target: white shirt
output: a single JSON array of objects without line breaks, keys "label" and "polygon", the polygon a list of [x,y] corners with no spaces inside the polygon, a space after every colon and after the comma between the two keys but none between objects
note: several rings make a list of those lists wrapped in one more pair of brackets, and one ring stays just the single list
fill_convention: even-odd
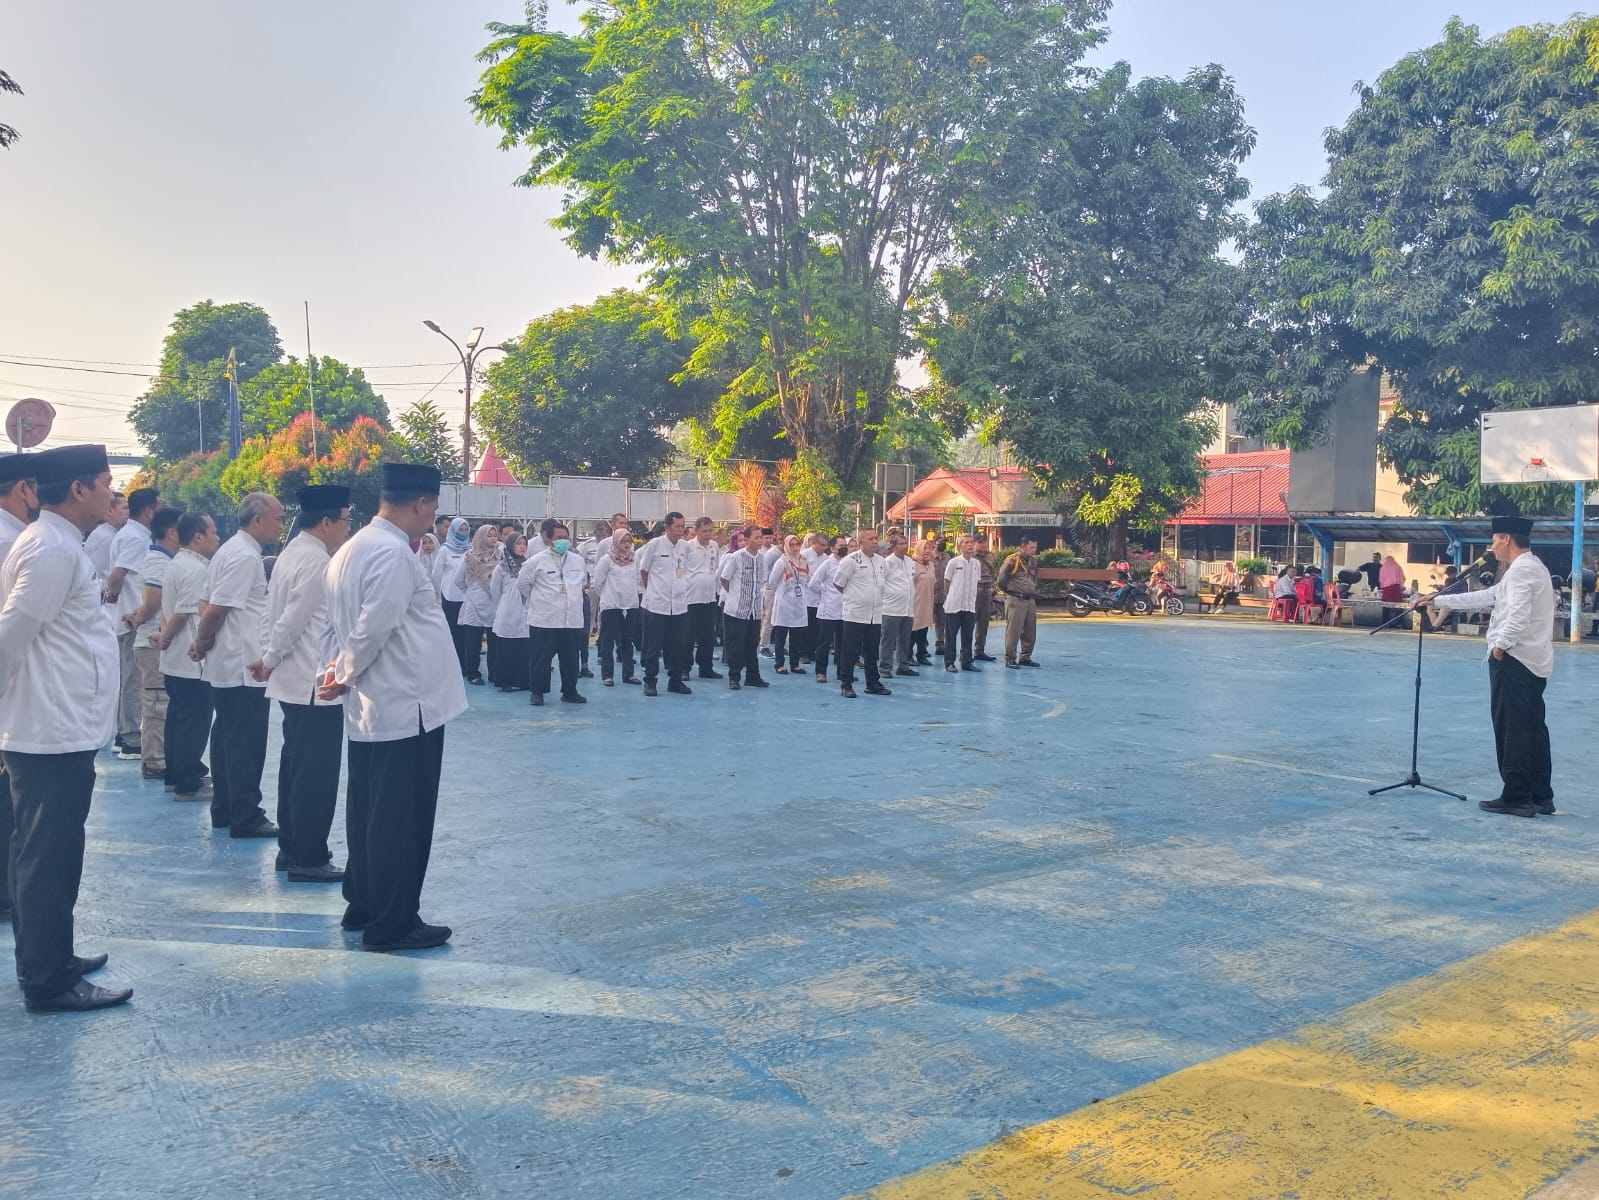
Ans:
[{"label": "white shirt", "polygon": [[335,553],[327,569],[328,612],[338,649],[333,678],[351,689],[344,698],[346,735],[353,741],[372,742],[401,740],[438,728],[467,709],[465,687],[450,630],[429,579],[399,526],[376,516]]},{"label": "white shirt", "polygon": [[103,582],[108,575],[111,568],[110,557],[112,542],[118,530],[108,523],[102,523],[89,533],[83,541],[83,548],[89,557],[98,577]]},{"label": "white shirt", "polygon": [[3,566],[6,557],[10,549],[22,532],[26,529],[27,525],[8,510],[0,509],[0,566]]},{"label": "white shirt", "polygon": [[809,555],[807,560],[811,569],[805,582],[807,608],[820,609],[822,597],[818,582],[821,567],[823,563],[834,560],[832,553],[819,553],[809,550],[801,550],[802,557]]},{"label": "white shirt", "polygon": [[797,572],[787,556],[783,554],[772,566],[765,584],[773,596],[771,620],[774,627],[791,628],[804,628],[808,625],[809,617],[806,600],[805,586],[810,574]]},{"label": "white shirt", "polygon": [[520,594],[516,586],[516,578],[510,575],[503,560],[496,566],[491,581],[491,593],[495,601],[495,611],[492,630],[496,637],[502,639],[529,639],[529,626],[526,600]]},{"label": "white shirt", "polygon": [[835,588],[841,589],[843,594],[843,620],[849,623],[880,624],[882,616],[883,578],[883,565],[880,557],[857,550],[848,554],[839,562],[834,581]]},{"label": "white shirt", "polygon": [[204,596],[210,565],[203,556],[189,548],[180,548],[164,575],[162,593],[162,616],[165,621],[178,614],[187,615],[187,619],[168,647],[161,651],[160,666],[163,674],[190,679],[202,679],[202,667],[187,656],[197,633],[199,606]]},{"label": "white shirt", "polygon": [[768,576],[777,558],[781,557],[783,552],[780,544],[766,546],[760,553],[760,563],[764,574]]},{"label": "white shirt", "polygon": [[47,509],[18,536],[0,569],[0,593],[6,596],[0,612],[0,749],[19,753],[54,754],[98,750],[113,734],[120,683],[119,650],[98,577],[83,547],[81,530]]},{"label": "white shirt", "polygon": [[435,556],[433,581],[439,598],[445,601],[459,603],[464,600],[464,595],[459,583],[458,576],[461,563],[465,555],[465,551],[456,551],[442,544]]},{"label": "white shirt", "polygon": [[[151,544],[139,571],[141,598],[144,590],[153,588],[160,592],[163,588],[166,571],[174,557],[162,547]],[[137,628],[135,646],[147,647],[160,628],[159,610]],[[118,625],[119,629],[126,627]]]},{"label": "white shirt", "polygon": [[249,676],[248,665],[262,656],[262,641],[267,611],[268,589],[260,542],[241,529],[217,550],[210,563],[205,600],[209,604],[230,609],[203,664],[203,677],[214,687],[254,686],[266,687]]},{"label": "white shirt", "polygon": [[269,698],[293,704],[336,704],[340,701],[315,701],[315,691],[333,651],[329,631],[325,576],[330,557],[326,544],[311,534],[303,531],[296,535],[277,559],[269,587],[263,662],[272,672],[265,691]]},{"label": "white shirt", "polygon": [[647,573],[642,605],[648,611],[662,615],[686,614],[688,602],[687,538],[680,538],[675,545],[663,534],[647,543],[635,557],[642,581]]},{"label": "white shirt", "polygon": [[459,625],[487,628],[492,626],[495,614],[495,603],[491,592],[492,582],[492,570],[488,581],[480,581],[471,577],[467,570],[468,556],[462,555],[456,568],[454,582],[456,595],[463,601],[457,619]]},{"label": "white shirt", "polygon": [[626,565],[618,564],[609,553],[598,559],[594,569],[593,584],[599,594],[599,606],[601,611],[612,609],[628,611],[638,608],[640,600],[640,585],[636,558]]},{"label": "white shirt", "polygon": [[600,543],[598,538],[591,536],[577,545],[575,549],[584,563],[591,581],[598,561]]},{"label": "white shirt", "polygon": [[121,529],[116,532],[110,547],[108,578],[110,572],[122,567],[125,573],[117,599],[113,607],[113,627],[119,636],[128,630],[121,622],[121,618],[137,611],[143,600],[143,587],[141,569],[152,545],[150,530],[139,522],[130,518]]},{"label": "white shirt", "polygon": [[1555,603],[1554,591],[1547,567],[1531,551],[1524,551],[1509,564],[1498,581],[1488,589],[1437,596],[1433,602],[1440,610],[1458,609],[1474,611],[1490,610],[1490,621],[1486,636],[1489,652],[1496,648],[1515,658],[1535,675],[1546,679],[1552,674],[1554,659],[1552,644]]},{"label": "white shirt", "polygon": [[703,548],[696,538],[686,538],[686,565],[689,604],[707,604],[716,602],[719,590],[718,573],[722,556],[722,548],[715,540],[709,540]]},{"label": "white shirt", "polygon": [[891,555],[883,559],[883,592],[882,615],[886,617],[913,617],[915,563],[907,556]]},{"label": "white shirt", "polygon": [[946,589],[943,605],[944,613],[976,612],[980,577],[982,565],[975,556],[968,559],[959,554],[949,560],[944,569]]},{"label": "white shirt", "polygon": [[528,558],[517,579],[517,590],[526,602],[529,627],[545,629],[582,629],[586,627],[583,617],[583,598],[587,580],[587,570],[580,555],[570,552],[558,557],[552,549],[546,548]]},{"label": "white shirt", "polygon": [[834,555],[827,555],[813,572],[815,579],[815,589],[818,597],[817,614],[819,620],[841,620],[843,616],[843,596],[835,585],[835,578],[841,559]]},{"label": "white shirt", "polygon": [[724,594],[723,606],[725,617],[747,620],[759,620],[762,616],[764,593],[767,575],[761,568],[758,555],[744,547],[737,551],[723,557],[719,570],[719,579],[727,582],[728,586]]}]

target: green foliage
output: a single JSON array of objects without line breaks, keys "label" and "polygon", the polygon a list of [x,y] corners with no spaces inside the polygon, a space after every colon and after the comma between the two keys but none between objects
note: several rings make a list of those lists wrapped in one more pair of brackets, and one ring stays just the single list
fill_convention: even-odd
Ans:
[{"label": "green foliage", "polygon": [[429,464],[438,468],[446,479],[460,478],[462,471],[462,453],[451,437],[448,419],[440,408],[431,400],[425,399],[417,402],[400,414],[395,438],[397,446],[404,454],[406,461]]},{"label": "green foliage", "polygon": [[1058,497],[1079,528],[1078,539],[1120,554],[1128,527],[1155,528],[1199,490],[1198,455],[1212,431],[1206,400],[1244,316],[1241,272],[1218,256],[1218,247],[1239,228],[1231,208],[1248,192],[1238,168],[1254,142],[1232,82],[1213,66],[1182,79],[1133,79],[1124,62],[1099,75],[1088,88],[1058,93],[1048,119],[1037,122],[997,164],[965,216],[962,263],[940,277],[943,306],[933,322],[932,359],[940,379],[994,419],[986,435],[1010,444],[1044,494]]},{"label": "green foliage", "polygon": [[1038,557],[1040,567],[1074,569],[1086,569],[1098,565],[1078,555],[1073,550],[1062,548],[1053,548],[1040,551]]},{"label": "green foliage", "polygon": [[149,469],[149,485],[158,487],[165,503],[188,511],[210,514],[221,529],[225,527],[225,519],[231,515],[236,506],[236,499],[223,490],[222,478],[230,463],[224,450],[206,453],[196,452],[174,462],[160,463]]},{"label": "green foliage", "polygon": [[1265,575],[1270,569],[1270,565],[1267,559],[1259,557],[1245,557],[1235,560],[1235,568],[1240,575],[1246,574]]},{"label": "green foliage", "polygon": [[838,481],[828,466],[814,450],[803,449],[794,459],[779,464],[778,475],[788,506],[783,515],[785,526],[792,531],[812,531],[831,530],[843,527],[844,506],[842,492]]},{"label": "green foliage", "polygon": [[562,187],[565,207],[557,223],[578,253],[647,266],[676,305],[699,307],[691,371],[736,369],[715,421],[722,446],[744,421],[774,412],[794,451],[813,450],[846,486],[858,482],[895,394],[897,362],[909,347],[908,313],[931,268],[948,252],[958,205],[979,185],[1022,127],[1046,113],[1088,47],[1100,40],[1105,0],[865,0],[847,5],[761,0],[619,0],[587,9],[576,36],[550,32],[537,5],[523,25],[492,25],[479,88],[471,100],[480,121],[501,131],[501,146],[531,153],[522,185]]},{"label": "green foliage", "polygon": [[292,509],[296,490],[310,484],[340,484],[352,488],[352,516],[359,522],[376,512],[381,483],[381,462],[398,458],[402,441],[369,417],[357,416],[346,429],[332,429],[302,413],[283,429],[267,437],[252,438],[241,447],[240,456],[221,471],[222,491],[235,503],[251,490],[274,494]]},{"label": "green foliage", "polygon": [[559,474],[619,475],[640,483],[653,482],[675,453],[667,433],[679,420],[706,412],[712,396],[698,381],[675,382],[692,347],[666,332],[661,305],[650,296],[618,289],[588,305],[564,309],[533,321],[506,357],[491,368],[476,414],[481,430],[505,454],[532,477]]},{"label": "green foliage", "polygon": [[[306,364],[292,356],[285,361],[267,366],[239,386],[242,431],[246,438],[271,434],[284,429],[300,415],[308,412],[311,399]],[[390,418],[384,398],[374,393],[361,370],[324,356],[314,360],[314,403],[316,419],[331,430],[346,430],[359,415],[369,417],[386,427]]]},{"label": "green foliage", "polygon": [[913,480],[918,480],[940,467],[949,468],[955,466],[953,446],[939,403],[947,398],[947,389],[936,383],[912,391],[898,389],[875,440],[875,458],[880,462],[909,463],[913,468]]},{"label": "green foliage", "polygon": [[1587,402],[1599,393],[1599,209],[1593,189],[1599,162],[1599,22],[1576,19],[1563,26],[1524,26],[1485,41],[1476,28],[1452,20],[1439,43],[1408,55],[1359,92],[1359,105],[1342,128],[1329,132],[1326,195],[1319,199],[1303,189],[1265,202],[1245,247],[1255,293],[1261,352],[1235,383],[1235,394],[1257,397],[1243,408],[1246,428],[1294,446],[1310,444],[1322,433],[1331,399],[1348,366],[1373,362],[1390,374],[1403,399],[1379,435],[1379,451],[1409,487],[1408,500],[1430,515],[1544,509],[1557,501],[1546,490],[1479,486],[1476,431],[1482,411]]},{"label": "green foliage", "polygon": [[[18,131],[8,124],[0,123],[0,149],[10,148],[20,137]],[[0,93],[19,95],[23,94],[22,89],[7,72],[0,70]]]},{"label": "green foliage", "polygon": [[[133,404],[128,419],[148,450],[159,460],[174,461],[198,450],[212,450],[228,444],[228,386],[225,374],[229,349],[234,348],[241,387],[283,356],[277,331],[263,308],[247,303],[216,304],[208,299],[176,314],[164,343],[158,371],[147,392]],[[199,439],[203,420],[204,444]]]}]

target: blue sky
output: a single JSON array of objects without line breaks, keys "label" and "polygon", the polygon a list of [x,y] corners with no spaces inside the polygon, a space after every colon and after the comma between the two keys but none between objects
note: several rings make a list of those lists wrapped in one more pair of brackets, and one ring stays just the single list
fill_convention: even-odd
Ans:
[{"label": "blue sky", "polygon": [[[481,323],[492,341],[517,334],[532,317],[629,282],[632,273],[576,258],[547,226],[559,196],[511,186],[524,163],[473,122],[464,99],[475,84],[486,21],[518,19],[518,0],[273,0],[163,0],[155,5],[36,0],[11,7],[0,61],[28,94],[0,99],[0,118],[21,130],[22,141],[0,156],[0,280],[0,359],[49,356],[136,374],[155,362],[171,314],[200,299],[256,301],[271,313],[290,352],[304,354],[303,301],[310,300],[314,349],[365,367],[396,413],[446,378],[431,395],[454,415],[461,405],[448,345],[421,325],[429,317],[457,335]],[[1138,74],[1176,74],[1217,61],[1236,79],[1259,142],[1245,169],[1256,199],[1323,174],[1322,131],[1347,117],[1356,80],[1370,81],[1402,54],[1435,41],[1452,14],[1494,33],[1517,23],[1564,20],[1570,0],[1343,0],[1120,0],[1110,13],[1111,38],[1096,60],[1128,59]],[[138,449],[122,415],[143,386],[140,377],[0,364],[0,405],[29,394],[52,400],[61,415],[52,442],[92,440]],[[575,11],[554,0],[554,20],[569,25]]]}]

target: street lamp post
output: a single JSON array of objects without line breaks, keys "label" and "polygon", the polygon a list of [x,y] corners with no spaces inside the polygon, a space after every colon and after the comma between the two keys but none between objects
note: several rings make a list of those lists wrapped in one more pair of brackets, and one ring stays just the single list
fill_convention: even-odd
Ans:
[{"label": "street lamp post", "polygon": [[480,354],[493,350],[507,351],[512,348],[508,342],[479,347],[484,331],[483,327],[471,327],[464,348],[459,344],[434,321],[425,319],[423,323],[430,330],[446,338],[457,352],[464,371],[464,389],[463,460],[463,483],[470,483],[473,463],[471,419],[472,407],[472,390],[476,360]]}]

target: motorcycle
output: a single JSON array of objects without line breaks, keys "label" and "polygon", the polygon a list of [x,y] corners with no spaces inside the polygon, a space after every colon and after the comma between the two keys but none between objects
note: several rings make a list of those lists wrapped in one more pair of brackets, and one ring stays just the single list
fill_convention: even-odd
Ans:
[{"label": "motorcycle", "polygon": [[1114,599],[1115,594],[1091,582],[1076,582],[1069,587],[1066,598],[1068,612],[1075,617],[1086,617],[1094,612],[1123,612],[1133,615],[1147,615],[1153,611],[1154,603],[1145,588],[1135,583],[1129,585],[1129,591],[1124,601],[1119,602]]},{"label": "motorcycle", "polygon": [[1184,615],[1186,608],[1184,600],[1170,580],[1162,578],[1153,593],[1153,601],[1169,615],[1175,617]]}]

